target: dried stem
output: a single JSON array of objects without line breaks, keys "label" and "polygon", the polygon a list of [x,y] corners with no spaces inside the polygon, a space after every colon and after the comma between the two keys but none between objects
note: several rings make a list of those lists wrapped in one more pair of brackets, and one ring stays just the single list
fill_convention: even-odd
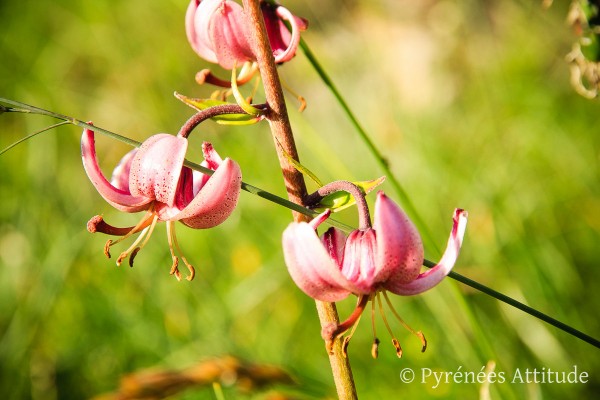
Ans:
[{"label": "dried stem", "polygon": [[[287,157],[291,156],[295,161],[299,159],[286,107],[282,89],[262,15],[259,0],[242,0],[251,32],[250,39],[264,85],[266,99],[269,106],[269,111],[266,117],[269,121],[280,163],[289,199],[294,203],[302,204],[307,192],[303,176],[290,162]],[[329,355],[331,367],[339,399],[344,400],[357,399],[352,373],[348,359],[344,357],[342,349],[342,341],[338,338],[333,344],[333,352]],[[326,326],[332,323],[339,324],[339,319],[335,305],[335,303],[316,302],[321,325]],[[294,221],[305,221],[309,218],[294,211]]]}]

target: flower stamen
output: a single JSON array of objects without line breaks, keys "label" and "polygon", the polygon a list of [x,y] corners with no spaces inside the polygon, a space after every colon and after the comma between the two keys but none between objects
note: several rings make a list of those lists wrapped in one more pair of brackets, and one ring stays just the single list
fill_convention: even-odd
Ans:
[{"label": "flower stamen", "polygon": [[281,83],[284,90],[288,91],[291,95],[295,97],[300,104],[298,108],[298,112],[303,112],[306,108],[307,104],[306,99],[295,91],[282,79],[281,78]]},{"label": "flower stamen", "polygon": [[[231,82],[222,79],[214,75],[210,69],[204,69],[195,74],[195,80],[199,85],[203,85],[205,83],[212,84],[212,85],[228,89],[231,88]],[[236,80],[239,85],[243,85],[252,79],[258,69],[257,63],[253,62],[245,62]]]},{"label": "flower stamen", "polygon": [[109,239],[106,243],[104,249],[104,253],[108,258],[112,257],[110,255],[109,248],[113,245],[118,243],[128,238],[132,235],[141,231],[148,227],[151,224],[154,217],[153,207],[151,207],[146,213],[139,223],[118,239],[114,240]]},{"label": "flower stamen", "polygon": [[[132,244],[132,245],[120,254],[116,261],[116,265],[119,266],[121,265],[122,261],[126,258],[137,249],[136,254],[138,250],[139,252],[138,244],[143,240],[147,233],[149,229],[149,227],[147,227],[142,230],[140,234]],[[130,259],[129,263],[131,268],[133,265],[133,261]]]},{"label": "flower stamen", "polygon": [[[382,317],[385,326],[389,333],[392,338],[392,343],[395,347],[398,358],[402,358],[402,349],[399,342],[393,333],[390,327],[384,312],[380,292],[378,291],[375,296],[378,304],[379,311]],[[375,299],[372,301],[375,302]]]},{"label": "flower stamen", "polygon": [[421,352],[425,352],[427,345],[427,341],[424,335],[421,331],[416,331],[407,324],[399,315],[393,306],[388,296],[386,291],[383,291],[383,295],[391,311],[398,320],[404,327],[406,329],[410,332],[418,337],[422,343],[422,347]]},{"label": "flower stamen", "polygon": [[178,268],[179,258],[172,254],[172,260],[173,262],[169,273],[170,275],[174,275],[178,281],[181,281],[181,274]]},{"label": "flower stamen", "polygon": [[[144,228],[138,237],[130,247],[126,251],[122,252],[117,260],[117,266],[120,266],[123,260],[129,255],[129,263],[130,267],[134,267],[133,266],[134,259],[137,254],[146,244],[151,236],[159,218],[158,219],[158,215],[154,215],[151,223],[148,227]],[[139,247],[138,244],[143,240],[142,244]]]},{"label": "flower stamen", "polygon": [[377,359],[378,357],[378,350],[380,342],[378,338],[376,337],[375,337],[373,342],[371,350],[371,354],[374,359]]},{"label": "flower stamen", "polygon": [[175,253],[173,242],[172,234],[173,230],[173,225],[171,221],[167,221],[166,224],[168,242],[169,248],[173,263],[170,272],[170,274],[175,276],[179,282],[181,279],[181,274],[178,268],[179,260]]},{"label": "flower stamen", "polygon": [[[185,278],[189,281],[193,280],[195,275],[195,269],[187,260],[182,254],[182,252],[178,243],[175,231],[174,222],[172,221],[166,221],[167,230],[168,242],[173,262],[171,269],[170,274],[174,275],[179,280],[181,280],[181,274],[178,268],[179,258],[181,259],[188,269],[189,275]],[[179,257],[174,253],[176,252],[181,255]]]},{"label": "flower stamen", "polygon": [[374,359],[378,358],[378,346],[380,342],[378,338],[377,337],[376,331],[375,316],[375,302],[373,298],[371,298],[371,321],[373,336],[373,342],[371,350],[371,354]]}]

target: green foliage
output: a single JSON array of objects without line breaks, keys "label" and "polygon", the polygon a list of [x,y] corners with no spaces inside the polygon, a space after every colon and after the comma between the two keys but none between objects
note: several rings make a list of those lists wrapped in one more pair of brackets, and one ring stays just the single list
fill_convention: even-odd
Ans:
[{"label": "green foliage", "polygon": [[[421,215],[439,248],[428,247],[426,257],[436,261],[447,237],[452,209],[459,206],[471,212],[465,244],[456,270],[593,335],[600,336],[598,246],[600,231],[600,144],[598,103],[583,99],[571,89],[564,57],[575,38],[564,23],[567,8],[558,2],[546,11],[538,2],[408,1],[285,2],[286,6],[310,20],[311,26],[304,36],[388,160]],[[121,215],[100,199],[81,168],[78,127],[62,126],[18,146],[0,156],[0,392],[7,399],[87,398],[115,390],[122,375],[150,367],[184,368],[204,359],[229,354],[257,363],[280,365],[296,377],[299,386],[277,389],[304,398],[334,397],[333,386],[313,302],[295,287],[287,273],[280,248],[281,233],[290,220],[289,211],[244,192],[231,220],[212,230],[197,231],[178,226],[179,244],[198,272],[194,282],[178,282],[168,274],[171,263],[162,225],[131,267],[117,267],[101,253],[106,237],[87,233],[85,223],[93,215],[102,213],[107,221],[122,225],[136,221],[136,215]],[[182,24],[187,1],[145,2],[81,2],[63,0],[51,2],[0,2],[0,95],[86,120],[139,141],[157,132],[176,132],[192,112],[171,96],[174,91],[207,98],[213,88],[196,86],[193,74],[206,66],[188,46]],[[403,384],[398,376],[404,368],[478,372],[491,360],[508,375],[530,368],[570,371],[573,365],[590,374],[589,384],[491,384],[491,399],[590,398],[599,391],[600,361],[597,349],[451,280],[417,298],[391,298],[405,320],[428,337],[429,348],[421,355],[419,341],[392,321],[405,355],[398,361],[379,317],[376,321],[381,344],[379,360],[370,359],[371,331],[366,315],[348,348],[360,399],[423,398],[478,398],[481,385],[448,383],[433,388],[435,382]],[[294,61],[279,68],[286,82],[306,98],[309,107],[301,114],[290,111],[302,159],[323,180],[369,180],[382,174],[300,52]],[[202,140],[212,141],[221,155],[240,162],[246,181],[279,194],[285,193],[266,122],[247,127],[221,126],[207,121],[191,135],[189,157],[198,162]],[[0,149],[55,122],[44,117],[0,113]],[[97,148],[107,174],[130,146],[100,136]],[[188,392],[180,398],[216,398],[212,387]],[[225,386],[224,398],[265,398],[261,395],[243,395]],[[346,317],[354,305],[352,298],[338,304],[341,316]],[[348,224],[356,221],[353,207],[339,214]],[[394,197],[386,182],[380,187]]]}]

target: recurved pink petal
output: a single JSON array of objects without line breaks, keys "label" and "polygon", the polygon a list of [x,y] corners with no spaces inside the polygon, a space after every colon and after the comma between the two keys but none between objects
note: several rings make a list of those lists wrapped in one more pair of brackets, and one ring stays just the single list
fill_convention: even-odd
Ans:
[{"label": "recurved pink petal", "polygon": [[165,134],[156,134],[144,141],[140,147],[131,164],[130,177],[130,190],[132,195],[152,198],[171,207],[174,203],[177,194],[179,181],[188,144],[187,138]]},{"label": "recurved pink petal", "polygon": [[[276,11],[276,21],[273,22],[270,30],[267,21],[267,15],[265,12],[265,20],[269,34],[269,38],[275,58],[275,63],[282,63],[291,60],[295,55],[300,39],[300,32],[305,30],[308,27],[306,21],[293,15],[289,10],[281,6],[277,6]],[[290,33],[285,25],[279,18],[290,23],[292,29]]]},{"label": "recurved pink petal", "polygon": [[179,220],[186,225],[198,229],[210,228],[220,224],[228,218],[236,207],[241,187],[242,174],[239,165],[233,160],[226,158],[191,201],[178,213],[168,219]]},{"label": "recurved pink petal", "polygon": [[106,201],[114,207],[121,211],[128,212],[137,212],[148,208],[152,199],[141,196],[134,196],[127,190],[113,186],[105,177],[100,168],[97,161],[95,145],[94,132],[89,129],[84,129],[81,141],[82,160],[84,168],[90,180],[97,190]]},{"label": "recurved pink petal", "polygon": [[113,171],[110,183],[118,189],[129,192],[129,183],[131,164],[138,150],[139,149],[135,148],[127,153],[120,161]]},{"label": "recurved pink petal", "polygon": [[376,265],[378,269],[376,273],[376,281],[383,281],[390,280],[401,284],[413,281],[419,274],[424,258],[424,251],[422,241],[417,229],[400,207],[390,199],[380,190],[376,198],[374,221],[373,227],[377,236],[377,257]]},{"label": "recurved pink petal", "polygon": [[215,52],[219,65],[226,69],[230,69],[234,68],[236,64],[240,65],[255,58],[249,43],[249,34],[244,15],[243,9],[239,4],[232,1],[224,1],[219,8],[213,14],[208,27],[208,32],[213,51]]},{"label": "recurved pink petal", "polygon": [[209,35],[209,23],[214,13],[224,0],[192,0],[189,5],[186,14],[185,22],[186,26],[186,34],[189,42],[194,50],[199,56],[208,61],[214,63],[218,62],[216,55],[213,50]]},{"label": "recurved pink petal", "polygon": [[193,49],[197,52],[197,44],[198,40],[195,27],[194,20],[195,22],[196,11],[201,0],[191,0],[186,11],[185,19],[185,23],[186,35],[189,42]]},{"label": "recurved pink petal", "polygon": [[390,280],[386,283],[385,288],[390,291],[396,294],[405,296],[419,294],[437,285],[445,277],[450,273],[458,257],[462,244],[467,222],[467,212],[461,209],[455,209],[453,217],[453,225],[446,249],[442,258],[438,264],[429,270],[422,273],[412,282],[403,284],[397,280]]},{"label": "recurved pink petal", "polygon": [[[203,162],[201,164],[202,166],[215,171],[223,161],[210,142],[203,142],[202,146],[202,150],[204,158]],[[196,195],[202,188],[210,178],[210,175],[202,173],[198,171],[193,171],[194,176],[193,183],[193,194]]]},{"label": "recurved pink petal", "polygon": [[313,228],[308,223],[302,222],[300,223],[291,223],[283,233],[283,248],[285,261],[289,272],[296,285],[309,296],[321,301],[334,302],[346,298],[351,292],[346,287],[348,283],[328,254]]}]

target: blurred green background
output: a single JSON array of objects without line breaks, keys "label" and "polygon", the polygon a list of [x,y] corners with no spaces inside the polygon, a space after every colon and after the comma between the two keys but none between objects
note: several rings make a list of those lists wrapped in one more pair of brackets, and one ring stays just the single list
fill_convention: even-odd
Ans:
[{"label": "blurred green background", "polygon": [[[569,4],[558,2],[546,10],[539,1],[289,1],[284,5],[311,22],[304,37],[386,157],[413,202],[435,242],[426,244],[426,258],[437,261],[446,242],[454,206],[471,212],[464,247],[455,271],[507,294],[596,337],[600,336],[600,269],[599,103],[579,97],[570,86],[566,55],[577,38],[565,22]],[[81,168],[78,127],[64,126],[30,140],[0,157],[0,393],[4,399],[80,399],[116,390],[122,375],[151,367],[182,369],[208,358],[230,354],[251,362],[281,366],[298,380],[298,385],[244,394],[234,387],[224,387],[224,398],[273,398],[274,391],[298,398],[334,398],[335,394],[313,301],[294,286],[283,263],[279,237],[291,219],[289,211],[244,192],[234,216],[217,228],[199,232],[178,225],[180,245],[198,272],[194,282],[178,282],[168,274],[170,262],[163,223],[131,267],[117,267],[101,253],[106,237],[85,231],[86,220],[99,213],[114,224],[134,224],[140,216],[119,214],[100,198]],[[194,97],[208,97],[214,88],[195,85],[194,72],[208,66],[188,48],[183,23],[187,1],[35,1],[0,2],[0,95],[72,116],[141,141],[155,132],[175,133],[193,111],[172,97],[173,90]],[[366,315],[348,348],[360,399],[416,398],[463,399],[487,398],[479,383],[442,383],[420,379],[423,370],[477,372],[492,360],[507,382],[489,385],[490,399],[581,399],[600,393],[600,359],[598,349],[448,278],[436,289],[415,298],[392,297],[395,306],[410,325],[426,334],[430,348],[421,355],[419,342],[387,313],[406,353],[398,360],[379,317],[380,358],[370,358],[372,332]],[[339,179],[365,180],[382,173],[302,53],[280,69],[285,83],[305,97],[309,107],[300,115],[293,95],[288,101],[302,161],[324,181]],[[284,190],[267,124],[235,129],[206,122],[192,135],[189,159],[200,161],[200,144],[204,139],[241,164],[245,181],[282,195]],[[44,116],[0,114],[0,148],[55,122]],[[528,369],[572,372],[574,366],[590,375],[588,384],[542,384],[510,383],[514,373]],[[97,140],[102,165],[108,173],[129,147],[100,135]],[[211,387],[187,391],[175,398],[216,398]],[[406,367],[417,372],[415,383],[403,383],[398,375]],[[338,304],[342,318],[352,311],[353,299]],[[353,224],[354,209],[339,218]],[[392,198],[399,199],[387,183],[382,186]]]}]

